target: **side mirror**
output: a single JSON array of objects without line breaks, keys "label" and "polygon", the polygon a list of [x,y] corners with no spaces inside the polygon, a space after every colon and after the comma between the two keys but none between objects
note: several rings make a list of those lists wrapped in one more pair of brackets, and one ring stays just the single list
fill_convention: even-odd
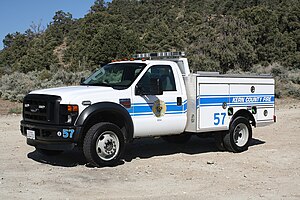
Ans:
[{"label": "side mirror", "polygon": [[163,94],[163,90],[161,82],[159,78],[151,78],[150,81],[150,85],[145,87],[146,86],[137,85],[135,89],[135,94],[138,95],[161,95]]}]

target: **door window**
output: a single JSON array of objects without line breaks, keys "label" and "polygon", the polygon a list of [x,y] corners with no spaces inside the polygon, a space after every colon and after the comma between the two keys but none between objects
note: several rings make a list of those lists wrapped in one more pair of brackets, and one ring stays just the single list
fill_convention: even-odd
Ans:
[{"label": "door window", "polygon": [[165,65],[157,65],[149,68],[145,74],[143,76],[139,82],[138,85],[144,89],[146,93],[149,89],[150,92],[150,79],[155,78],[159,78],[161,82],[163,91],[176,91],[176,86],[174,77],[171,66]]}]

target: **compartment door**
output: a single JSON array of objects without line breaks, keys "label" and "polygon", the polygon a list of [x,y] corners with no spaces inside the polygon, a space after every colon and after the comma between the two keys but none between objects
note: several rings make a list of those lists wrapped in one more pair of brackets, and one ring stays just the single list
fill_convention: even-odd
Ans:
[{"label": "compartment door", "polygon": [[197,108],[198,116],[198,128],[200,132],[206,131],[223,130],[228,129],[229,120],[227,112],[227,109],[229,101],[229,84],[210,84],[202,83],[198,85],[198,104]]}]

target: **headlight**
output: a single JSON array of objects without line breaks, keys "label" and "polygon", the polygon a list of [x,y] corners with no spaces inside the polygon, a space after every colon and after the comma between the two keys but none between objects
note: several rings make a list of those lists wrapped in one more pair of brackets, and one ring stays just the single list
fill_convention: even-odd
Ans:
[{"label": "headlight", "polygon": [[62,105],[64,104],[60,105],[60,124],[70,124],[74,123],[77,117],[78,117],[79,109],[78,105]]}]

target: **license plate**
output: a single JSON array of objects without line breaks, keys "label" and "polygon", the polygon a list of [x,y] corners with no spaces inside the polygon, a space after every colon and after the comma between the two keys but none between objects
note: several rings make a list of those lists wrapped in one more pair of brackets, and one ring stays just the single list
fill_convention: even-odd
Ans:
[{"label": "license plate", "polygon": [[35,131],[31,130],[27,130],[26,132],[27,134],[27,138],[30,139],[35,140]]}]

